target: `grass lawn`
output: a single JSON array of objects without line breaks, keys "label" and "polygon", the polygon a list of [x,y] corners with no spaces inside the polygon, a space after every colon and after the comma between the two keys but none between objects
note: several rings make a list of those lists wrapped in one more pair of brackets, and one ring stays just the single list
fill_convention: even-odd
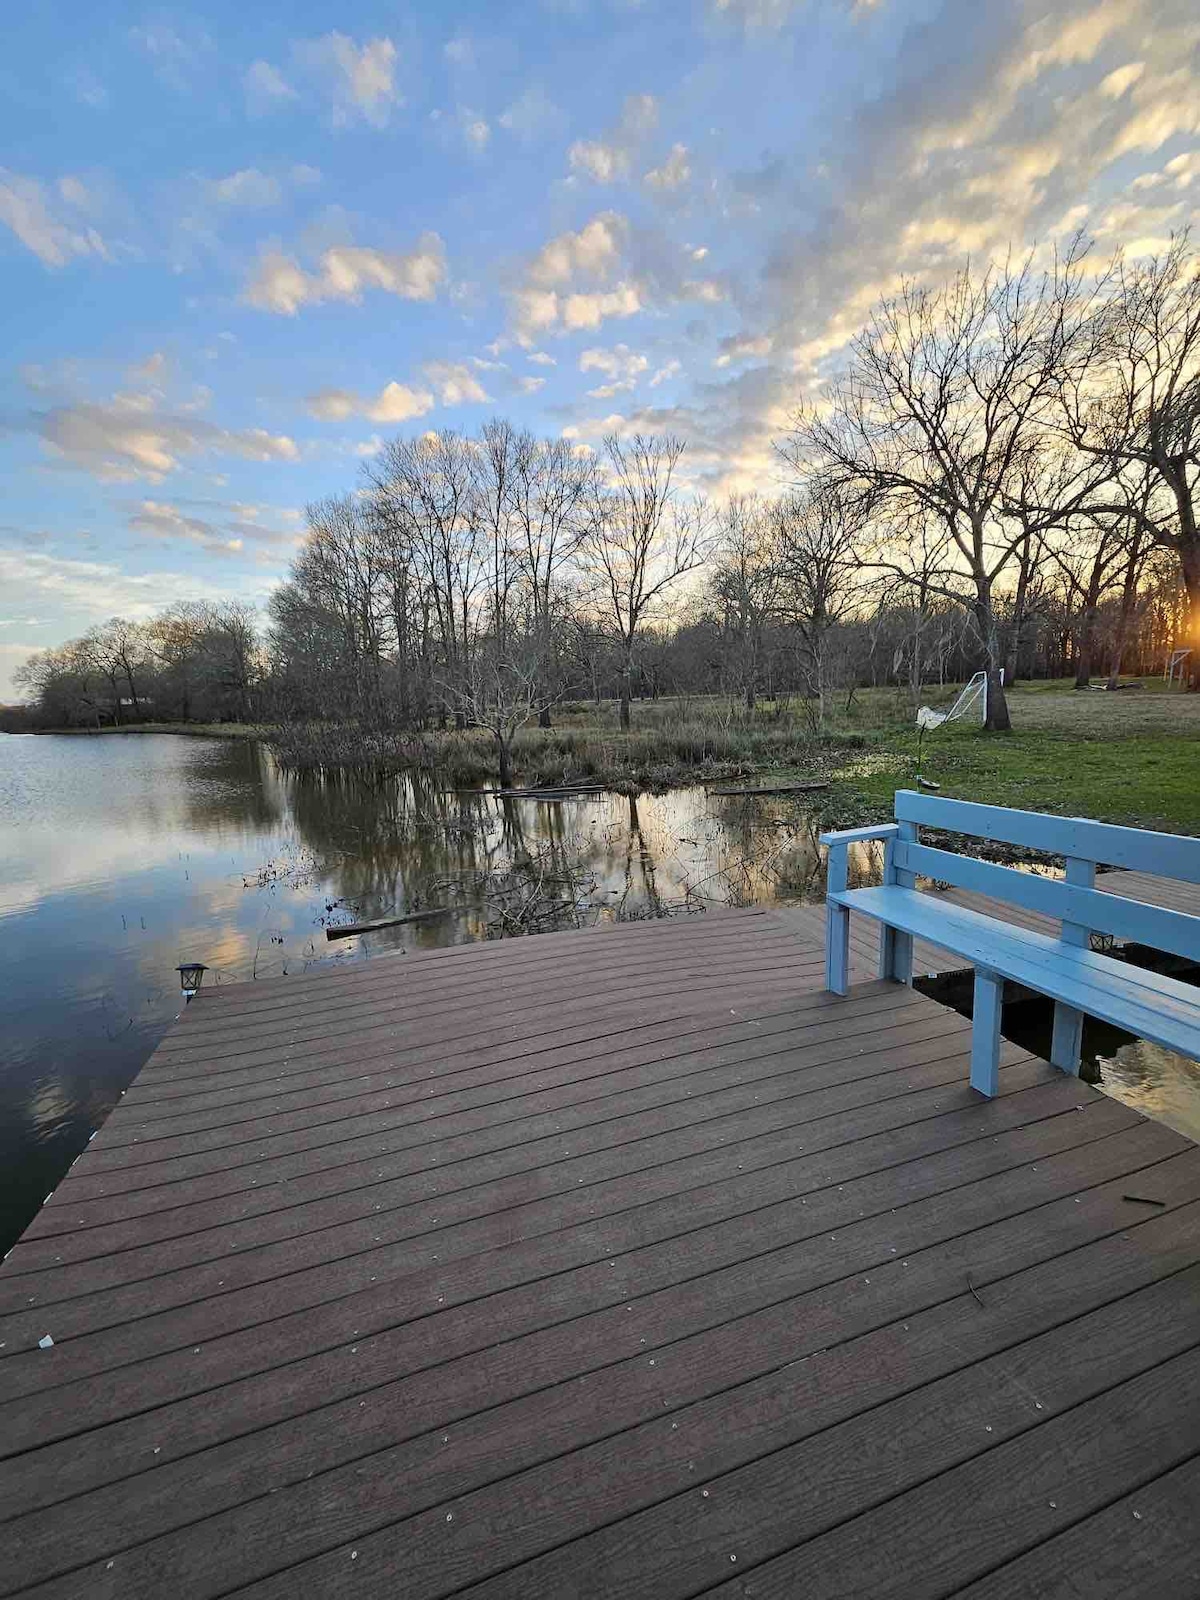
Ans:
[{"label": "grass lawn", "polygon": [[[946,796],[1200,835],[1200,695],[1132,690],[1116,694],[1075,691],[1066,682],[1015,688],[1008,696],[1014,731],[1007,735],[985,735],[976,722],[959,721],[925,736],[922,771]],[[856,719],[870,741],[868,750],[844,763],[824,811],[865,817],[889,815],[895,788],[913,785],[917,767],[917,732],[883,704],[866,705]],[[930,695],[936,704],[949,704],[950,695]]]}]

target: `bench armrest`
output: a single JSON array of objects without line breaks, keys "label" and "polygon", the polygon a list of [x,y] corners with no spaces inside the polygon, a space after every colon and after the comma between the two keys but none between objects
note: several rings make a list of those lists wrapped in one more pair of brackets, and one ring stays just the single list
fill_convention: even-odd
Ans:
[{"label": "bench armrest", "polygon": [[819,843],[831,847],[837,847],[859,842],[897,837],[899,830],[899,824],[893,822],[854,829],[824,833],[819,836]]}]

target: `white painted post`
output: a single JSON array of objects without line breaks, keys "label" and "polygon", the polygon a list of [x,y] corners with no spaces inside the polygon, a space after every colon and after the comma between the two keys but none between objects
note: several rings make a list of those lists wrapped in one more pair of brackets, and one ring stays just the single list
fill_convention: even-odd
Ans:
[{"label": "white painted post", "polygon": [[998,1091],[999,1053],[1000,1049],[1003,993],[1003,978],[989,969],[977,966],[975,975],[970,1074],[971,1087],[988,1097],[994,1097]]},{"label": "white painted post", "polygon": [[[1054,1007],[1052,1039],[1050,1055],[1051,1063],[1068,1074],[1078,1076],[1085,1014],[1056,1000]],[[1095,865],[1092,861],[1069,856],[1066,860],[1066,882],[1074,886],[1092,889],[1095,879]],[[1063,920],[1061,927],[1061,937],[1064,943],[1081,948],[1089,948],[1091,931],[1085,926]]]},{"label": "white painted post", "polygon": [[[910,985],[912,980],[912,936],[905,932],[881,923],[879,953],[879,977]],[[894,860],[895,844],[899,840],[915,843],[920,839],[916,823],[901,821],[898,825],[898,834],[886,841],[882,884],[915,889],[916,874],[910,870],[897,868]]]},{"label": "white painted post", "polygon": [[[826,990],[844,996],[848,989],[849,945],[849,913],[847,909],[827,900],[826,935]],[[827,894],[843,893],[847,887],[848,875],[847,845],[842,843],[829,846],[827,865]]]}]

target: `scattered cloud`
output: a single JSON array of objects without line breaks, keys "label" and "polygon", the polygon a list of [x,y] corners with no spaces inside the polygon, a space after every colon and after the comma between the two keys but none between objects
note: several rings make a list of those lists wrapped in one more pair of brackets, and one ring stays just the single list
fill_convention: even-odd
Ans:
[{"label": "scattered cloud", "polygon": [[530,395],[536,393],[544,387],[547,380],[543,376],[529,375],[524,375],[516,378],[516,388],[521,394]]},{"label": "scattered cloud", "polygon": [[242,549],[242,541],[237,537],[223,537],[212,523],[183,513],[176,506],[151,500],[144,500],[128,518],[129,526],[136,531],[149,533],[159,539],[191,541],[209,552],[236,553]]},{"label": "scattered cloud", "polygon": [[568,150],[568,162],[573,173],[586,177],[599,184],[609,184],[628,177],[634,153],[641,142],[656,126],[658,114],[658,103],[653,95],[642,93],[626,97],[618,123],[600,140],[576,140]]},{"label": "scattered cloud", "polygon": [[[205,194],[215,205],[250,209],[265,209],[279,204],[283,196],[283,188],[278,178],[267,174],[255,167],[249,167],[234,172],[222,178],[205,181]],[[306,172],[314,169],[300,169]]]},{"label": "scattered cloud", "polygon": [[443,53],[447,61],[458,67],[471,67],[475,65],[476,55],[474,41],[470,35],[459,30],[443,47]]},{"label": "scattered cloud", "polygon": [[660,166],[645,173],[644,182],[651,189],[660,193],[670,193],[685,187],[690,180],[691,170],[687,145],[675,142],[666,158]]},{"label": "scattered cloud", "polygon": [[483,116],[466,108],[460,108],[459,119],[464,139],[470,148],[480,152],[486,148],[490,140],[491,134],[490,126]]},{"label": "scattered cloud", "polygon": [[103,481],[126,481],[142,477],[157,483],[180,466],[184,457],[209,454],[230,455],[253,461],[295,462],[300,456],[295,440],[260,429],[228,429],[177,408],[174,412],[160,410],[153,394],[118,394],[109,401],[60,406],[32,415],[30,425],[61,465],[88,472]]},{"label": "scattered cloud", "polygon": [[527,353],[527,360],[533,364],[552,367],[557,365],[555,358],[545,352],[539,351],[535,351]]},{"label": "scattered cloud", "polygon": [[525,145],[531,145],[557,134],[565,123],[565,113],[548,98],[540,87],[533,86],[528,88],[496,118],[498,126]]},{"label": "scattered cloud", "polygon": [[715,366],[723,368],[744,360],[763,358],[770,354],[772,347],[772,340],[770,336],[756,336],[744,334],[726,336],[720,341],[719,352],[714,361]]},{"label": "scattered cloud", "polygon": [[293,47],[293,56],[299,67],[323,85],[331,106],[333,126],[348,126],[361,120],[376,128],[386,127],[393,109],[402,102],[394,81],[398,51],[389,37],[373,38],[360,45],[347,35],[334,31],[320,38],[301,42]]},{"label": "scattered cloud", "polygon": [[265,60],[256,60],[246,71],[243,82],[248,109],[252,115],[264,115],[300,98],[297,91],[278,68]]},{"label": "scattered cloud", "polygon": [[130,41],[147,59],[156,78],[175,93],[184,93],[192,88],[196,71],[213,52],[213,40],[201,26],[183,21],[176,17],[159,16],[128,29]]},{"label": "scattered cloud", "polygon": [[633,390],[639,378],[649,367],[649,361],[645,356],[634,351],[626,344],[619,344],[610,349],[590,348],[581,352],[578,363],[580,372],[599,372],[608,378],[610,382],[587,392],[591,398],[610,398],[620,392]]},{"label": "scattered cloud", "polygon": [[[709,0],[709,11],[712,16],[738,23],[748,32],[775,32],[783,28],[806,7],[806,0]],[[843,7],[853,21],[863,18],[883,4],[883,0],[842,0]]]},{"label": "scattered cloud", "polygon": [[392,40],[384,35],[360,43],[340,32],[333,31],[320,37],[294,42],[285,68],[262,59],[255,60],[245,73],[243,84],[249,113],[261,116],[308,98],[319,99],[327,105],[332,126],[341,128],[363,122],[379,130],[387,126],[393,110],[404,102],[396,86],[397,50]]},{"label": "scattered cloud", "polygon": [[246,551],[248,546],[271,547],[291,546],[297,542],[299,535],[295,526],[285,530],[270,526],[259,520],[260,508],[254,506],[242,507],[235,504],[223,508],[224,514],[218,519],[201,517],[175,503],[146,499],[128,506],[128,527],[163,542],[193,544],[212,554],[239,555]]},{"label": "scattered cloud", "polygon": [[109,94],[104,84],[91,69],[85,66],[80,66],[67,74],[64,81],[66,86],[78,103],[94,110],[106,110],[110,103]]},{"label": "scattered cloud", "polygon": [[108,260],[110,256],[102,236],[85,220],[92,207],[89,190],[79,177],[62,177],[51,192],[39,180],[0,168],[0,223],[5,224],[22,244],[47,266],[58,268],[77,258],[93,255]]},{"label": "scattered cloud", "polygon": [[715,303],[726,298],[727,289],[719,280],[692,277],[693,256],[653,230],[634,229],[622,214],[610,210],[594,216],[579,231],[562,233],[547,241],[528,264],[524,277],[511,294],[513,322],[519,340],[530,345],[542,334],[596,329],[607,319],[631,317],[648,306],[662,306],[687,299]]},{"label": "scattered cloud", "polygon": [[490,398],[478,379],[466,364],[440,361],[427,362],[422,369],[426,377],[437,388],[441,404],[451,406],[466,403],[486,403]]},{"label": "scattered cloud", "polygon": [[375,289],[409,300],[432,301],[445,281],[447,268],[443,244],[437,233],[423,233],[412,252],[391,252],[351,245],[332,246],[320,255],[316,272],[306,271],[294,257],[277,250],[268,250],[261,257],[243,296],[248,304],[280,315],[294,315],[304,306],[330,301],[360,302],[364,290]]},{"label": "scattered cloud", "polygon": [[[101,621],[117,613],[137,620],[146,618],[183,599],[229,599],[228,589],[197,574],[176,571],[130,572],[114,563],[83,560],[45,553],[0,548],[0,588],[10,593],[19,587],[26,595],[85,624]],[[244,589],[236,597],[245,598]]]},{"label": "scattered cloud", "polygon": [[430,120],[446,129],[452,141],[461,141],[473,154],[480,154],[488,148],[492,134],[491,126],[483,114],[461,105],[453,113],[447,114],[436,108],[430,115]]},{"label": "scattered cloud", "polygon": [[681,372],[682,364],[678,358],[672,358],[655,371],[649,382],[649,388],[656,388]]},{"label": "scattered cloud", "polygon": [[141,385],[160,385],[168,375],[170,364],[165,352],[157,350],[140,362],[135,364],[128,369],[128,377],[131,382]]},{"label": "scattered cloud", "polygon": [[402,423],[423,415],[435,406],[435,398],[431,392],[392,381],[387,384],[376,397],[362,396],[345,389],[332,388],[321,391],[308,399],[307,406],[312,415],[323,420],[341,421],[353,416],[361,416],[372,422],[383,424]]},{"label": "scattered cloud", "polygon": [[642,307],[638,289],[628,281],[613,282],[621,266],[629,234],[627,219],[612,211],[593,217],[580,231],[562,233],[546,243],[528,266],[525,284],[514,291],[513,302],[518,336],[527,341],[547,330],[576,330],[597,328],[608,317],[634,316]]},{"label": "scattered cloud", "polygon": [[595,216],[577,232],[565,232],[548,241],[537,254],[529,267],[528,279],[534,286],[547,289],[561,287],[579,276],[601,278],[608,276],[619,265],[629,232],[628,220],[616,212],[608,211]]}]

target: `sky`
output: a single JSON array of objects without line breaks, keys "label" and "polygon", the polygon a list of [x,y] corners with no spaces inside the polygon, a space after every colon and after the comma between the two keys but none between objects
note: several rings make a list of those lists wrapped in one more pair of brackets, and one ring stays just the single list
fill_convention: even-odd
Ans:
[{"label": "sky", "polygon": [[936,283],[965,263],[1050,248],[1083,226],[1098,252],[1151,253],[1194,218],[1200,198],[1200,11],[1191,0],[621,0],[357,0],[149,7],[103,0],[28,0],[0,24],[0,701],[20,660],[113,615],[147,616],[177,600],[233,597],[261,604],[285,574],[311,500],[350,489],[383,438],[430,428],[475,429],[492,414],[593,447],[608,432],[670,429],[688,440],[688,483],[711,492],[777,486],[772,439],[837,366],[874,301],[908,277]]}]

